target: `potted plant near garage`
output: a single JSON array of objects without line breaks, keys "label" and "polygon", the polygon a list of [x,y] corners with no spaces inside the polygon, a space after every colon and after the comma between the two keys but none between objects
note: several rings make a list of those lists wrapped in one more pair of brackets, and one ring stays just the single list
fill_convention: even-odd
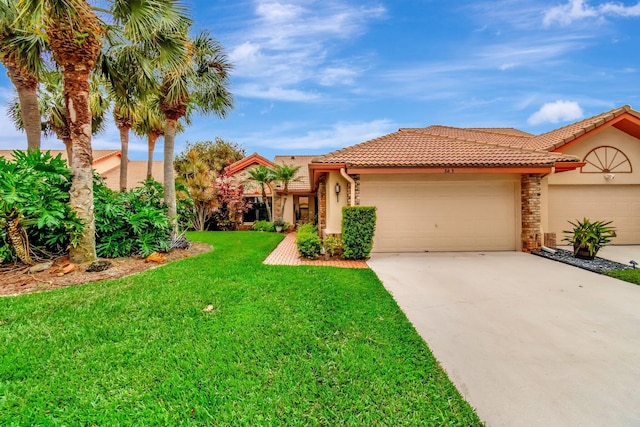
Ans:
[{"label": "potted plant near garage", "polygon": [[596,221],[592,222],[588,219],[584,217],[583,221],[576,220],[576,222],[567,221],[574,227],[572,231],[562,231],[570,236],[563,239],[573,246],[574,250],[574,256],[583,259],[594,259],[598,251],[603,247],[610,243],[612,238],[616,236],[615,227],[609,226],[613,221]]}]

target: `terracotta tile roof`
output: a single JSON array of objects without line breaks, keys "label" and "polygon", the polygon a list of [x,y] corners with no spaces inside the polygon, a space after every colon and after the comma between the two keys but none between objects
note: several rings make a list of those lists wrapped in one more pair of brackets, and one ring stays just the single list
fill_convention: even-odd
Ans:
[{"label": "terracotta tile roof", "polygon": [[257,153],[254,153],[241,159],[226,167],[231,175],[235,174],[241,170],[246,168],[255,164],[260,164],[268,167],[272,167],[273,163],[267,159]]},{"label": "terracotta tile roof", "polygon": [[640,118],[640,113],[634,111],[628,104],[623,106],[583,120],[540,135],[533,138],[526,144],[526,148],[548,150],[550,151],[562,146],[586,133],[595,129],[607,123],[623,114],[627,113]]},{"label": "terracotta tile roof", "polygon": [[[517,167],[550,166],[559,161],[578,161],[576,157],[538,150],[523,149],[516,146],[499,144],[503,135],[462,129],[439,127],[435,130],[421,129],[401,129],[396,132],[316,158],[313,163],[343,163],[350,167]],[[478,137],[479,133],[485,135],[490,141],[483,142],[460,138],[461,136]],[[451,136],[437,135],[437,134],[451,132]],[[509,137],[518,139],[523,137]]]},{"label": "terracotta tile roof", "polygon": [[274,164],[285,164],[295,166],[300,166],[297,176],[300,180],[289,184],[290,191],[301,192],[306,192],[311,191],[311,187],[308,166],[310,162],[318,156],[312,155],[281,155],[274,157]]},{"label": "terracotta tile roof", "polygon": [[436,125],[420,129],[415,129],[416,131],[420,130],[427,134],[437,136],[442,136],[462,141],[481,142],[516,147],[522,147],[528,143],[533,135],[513,129],[487,128],[459,128]]}]

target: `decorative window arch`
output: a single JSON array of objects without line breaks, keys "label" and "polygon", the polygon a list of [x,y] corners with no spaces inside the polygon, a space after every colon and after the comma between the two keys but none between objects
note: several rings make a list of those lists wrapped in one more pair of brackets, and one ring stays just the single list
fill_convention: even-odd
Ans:
[{"label": "decorative window arch", "polygon": [[627,155],[617,148],[610,146],[599,146],[587,153],[583,160],[586,164],[581,169],[581,173],[632,173],[632,165]]}]

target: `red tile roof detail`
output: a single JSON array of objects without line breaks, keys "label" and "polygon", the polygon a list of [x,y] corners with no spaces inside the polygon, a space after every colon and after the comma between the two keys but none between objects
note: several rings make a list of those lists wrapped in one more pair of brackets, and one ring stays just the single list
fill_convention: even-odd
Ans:
[{"label": "red tile roof detail", "polygon": [[289,183],[289,190],[295,192],[311,192],[311,187],[308,167],[312,160],[316,158],[316,155],[281,155],[274,157],[274,164],[285,164],[293,166],[299,166],[300,168],[296,176],[300,180]]},{"label": "red tile roof detail", "polygon": [[[532,135],[511,129],[503,132],[495,128],[459,128],[436,125],[421,129],[414,129],[418,131],[421,130],[427,134],[437,136],[442,136],[462,141],[479,142],[489,143],[515,147],[522,147],[529,142]],[[517,131],[521,133],[516,135]]]},{"label": "red tile roof detail", "polygon": [[531,149],[554,150],[595,129],[600,127],[625,114],[629,114],[631,117],[640,118],[640,113],[631,109],[630,105],[626,105],[597,115],[540,135],[531,139],[525,147]]},{"label": "red tile roof detail", "polygon": [[[492,134],[488,132],[468,131],[464,129],[437,127],[437,129],[401,129],[396,132],[319,157],[313,163],[345,164],[349,167],[393,167],[397,168],[408,167],[520,167],[551,166],[557,162],[578,162],[578,158],[571,156],[539,150],[524,149],[514,145],[502,145],[513,140],[503,141],[502,135],[494,134],[498,136],[485,135],[490,141],[476,141],[469,139],[462,139],[461,136],[476,137],[480,134]],[[451,137],[437,134],[451,132]],[[518,139],[523,137],[507,137]]]},{"label": "red tile roof detail", "polygon": [[235,174],[241,170],[246,168],[255,164],[262,165],[269,167],[273,167],[273,163],[267,159],[257,153],[254,153],[250,155],[243,158],[233,163],[227,167],[227,169],[231,175]]}]

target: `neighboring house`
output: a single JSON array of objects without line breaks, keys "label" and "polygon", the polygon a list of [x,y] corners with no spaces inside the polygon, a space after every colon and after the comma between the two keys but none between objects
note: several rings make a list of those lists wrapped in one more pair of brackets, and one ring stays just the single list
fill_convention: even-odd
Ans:
[{"label": "neighboring house", "polygon": [[[93,170],[104,178],[107,186],[112,189],[117,191],[119,190],[121,150],[93,150]],[[128,164],[127,179],[127,188],[130,189],[139,186],[142,181],[146,180],[147,166],[147,161],[135,161],[129,160]],[[154,161],[152,168],[152,176],[158,182],[163,183],[163,161]],[[50,152],[54,157],[60,154],[63,159],[67,160],[67,154],[66,150],[45,150]],[[0,150],[0,157],[11,158],[13,150]]]},{"label": "neighboring house", "polygon": [[308,164],[317,156],[276,156],[273,162],[255,153],[230,165],[227,170],[237,184],[245,184],[245,197],[253,203],[254,208],[243,216],[244,225],[250,225],[255,221],[267,219],[266,205],[262,199],[262,192],[260,186],[249,178],[248,170],[261,164],[272,169],[276,164],[285,164],[300,167],[295,180],[289,183],[289,194],[283,212],[281,212],[284,197],[282,185],[276,181],[266,187],[266,193],[273,215],[273,219],[281,218],[290,224],[297,224],[311,221],[315,221],[316,203],[315,192],[311,192]]},{"label": "neighboring house", "polygon": [[612,220],[618,231],[617,244],[640,244],[640,113],[624,106],[538,136],[514,129],[494,128],[457,128],[441,126],[413,129],[405,129],[316,158],[309,166],[312,190],[317,190],[319,228],[324,235],[341,233],[341,208],[347,205],[377,206],[377,221],[373,250],[378,252],[516,250],[535,251],[542,246],[544,233],[555,233],[559,241],[563,236],[562,231],[572,228],[567,221],[587,217],[592,220]]}]

